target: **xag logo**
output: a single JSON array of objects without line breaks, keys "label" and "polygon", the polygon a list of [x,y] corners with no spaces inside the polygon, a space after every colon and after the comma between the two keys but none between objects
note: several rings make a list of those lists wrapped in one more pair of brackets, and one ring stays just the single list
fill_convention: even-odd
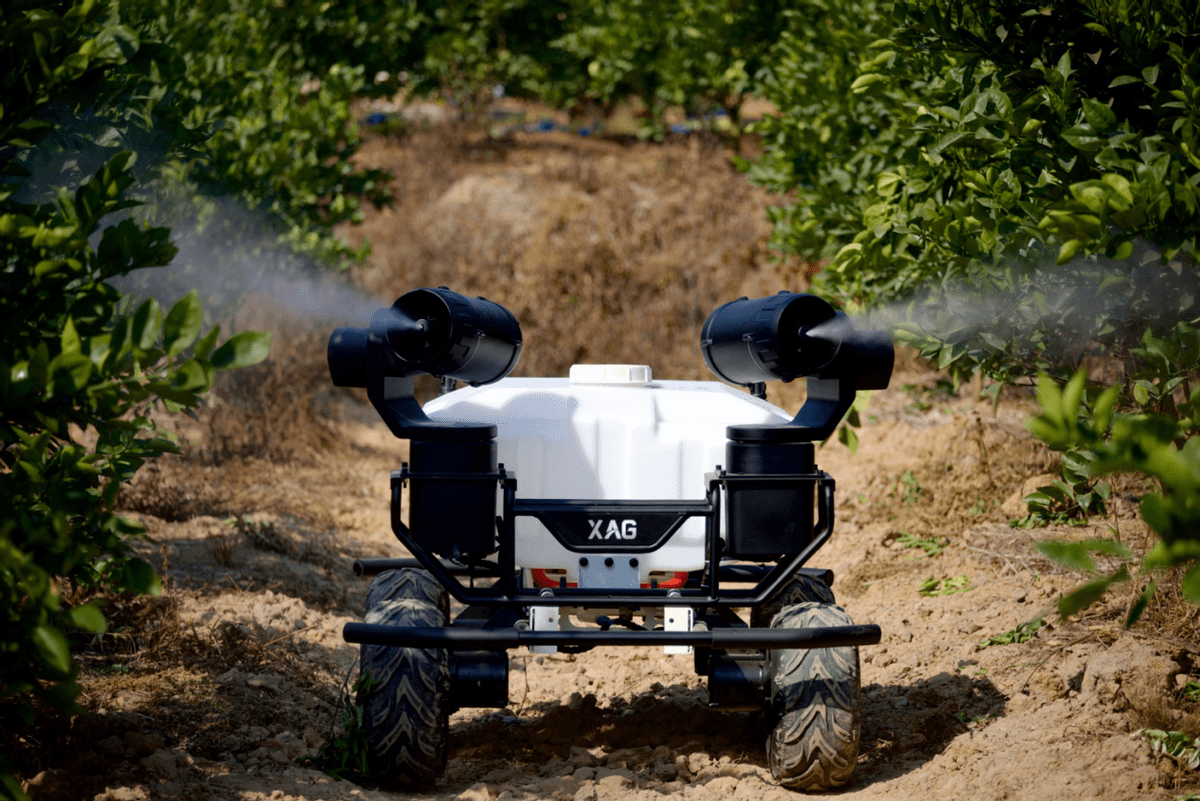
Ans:
[{"label": "xag logo", "polygon": [[606,540],[613,539],[632,540],[637,538],[637,520],[629,519],[618,521],[614,519],[608,520],[606,528],[604,519],[593,520],[589,519],[588,523],[592,527],[587,540]]}]

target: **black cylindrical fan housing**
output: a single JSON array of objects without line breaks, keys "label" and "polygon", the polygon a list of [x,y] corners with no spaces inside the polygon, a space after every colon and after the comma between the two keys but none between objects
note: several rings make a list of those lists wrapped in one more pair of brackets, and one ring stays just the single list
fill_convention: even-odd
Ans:
[{"label": "black cylindrical fan housing", "polygon": [[784,292],[779,294],[753,300],[742,298],[718,307],[708,318],[702,331],[701,346],[706,365],[716,376],[730,383],[747,385],[779,379],[785,381],[818,373],[837,358],[843,331],[850,326],[827,302],[813,295]]},{"label": "black cylindrical fan housing", "polygon": [[375,312],[368,328],[337,328],[330,337],[326,355],[335,386],[367,387],[371,376],[405,376],[423,373],[452,378],[473,385],[488,384],[504,378],[515,368],[520,355],[522,341],[519,323],[505,307],[482,298],[470,298],[444,288],[424,288],[405,293],[392,306]]},{"label": "black cylindrical fan housing", "polygon": [[371,330],[364,328],[342,327],[334,330],[329,339],[327,349],[327,361],[334,386],[366,388],[369,378],[368,342]]},{"label": "black cylindrical fan housing", "polygon": [[508,375],[516,365],[521,351],[521,330],[515,318],[505,307],[482,298],[469,298],[449,290],[423,288],[403,294],[390,308],[376,313],[371,326],[385,328],[388,344],[399,360],[420,372],[449,377],[474,385],[493,383]]}]

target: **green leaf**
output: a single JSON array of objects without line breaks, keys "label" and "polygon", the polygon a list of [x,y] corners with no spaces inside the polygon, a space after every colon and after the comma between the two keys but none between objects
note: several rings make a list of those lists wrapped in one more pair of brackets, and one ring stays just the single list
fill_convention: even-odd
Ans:
[{"label": "green leaf", "polygon": [[161,595],[162,591],[161,582],[150,565],[143,560],[135,558],[126,561],[123,567],[123,585],[126,590],[133,593],[155,596]]},{"label": "green leaf", "polygon": [[1056,263],[1062,265],[1069,263],[1078,255],[1083,246],[1082,240],[1076,239],[1071,239],[1064,242],[1060,248],[1057,258]]},{"label": "green leaf", "polygon": [[[169,384],[158,382],[149,382],[144,386],[147,390],[165,401],[178,404],[179,408],[190,408],[196,406],[199,402],[199,396],[191,390],[175,388]],[[176,408],[171,411],[177,411],[180,409]]]},{"label": "green leaf", "polygon": [[868,73],[860,76],[851,84],[850,89],[851,93],[860,94],[865,92],[874,84],[887,81],[889,76],[877,73]]},{"label": "green leaf", "polygon": [[199,334],[203,320],[203,313],[197,290],[193,289],[177,301],[167,315],[163,325],[164,346],[168,355],[174,356],[191,346]]},{"label": "green leaf", "polygon": [[209,359],[210,355],[215,347],[220,334],[220,326],[214,326],[209,332],[204,335],[196,345],[194,353],[195,357],[199,359]]},{"label": "green leaf", "polygon": [[1036,398],[1045,415],[1060,421],[1063,417],[1062,393],[1057,384],[1049,375],[1039,374],[1037,381]]},{"label": "green leaf", "polygon": [[61,393],[72,394],[85,388],[92,373],[93,364],[90,358],[79,352],[61,353],[50,362],[48,370],[56,392]]},{"label": "green leaf", "polygon": [[1106,132],[1116,125],[1117,119],[1115,113],[1105,104],[1091,98],[1084,97],[1081,102],[1085,119],[1095,132]]},{"label": "green leaf", "polygon": [[1069,52],[1064,52],[1057,63],[1055,70],[1057,72],[1064,78],[1069,78],[1074,71],[1071,67],[1071,60]]},{"label": "green leaf", "polygon": [[270,334],[263,332],[242,332],[232,337],[212,353],[211,362],[217,370],[227,370],[248,366],[261,362],[269,355],[270,345]]},{"label": "green leaf", "polygon": [[89,602],[72,608],[65,613],[65,617],[72,626],[92,634],[100,634],[107,631],[107,621],[96,602]]},{"label": "green leaf", "polygon": [[1136,601],[1131,607],[1126,620],[1125,627],[1130,628],[1140,617],[1156,591],[1157,583],[1157,579],[1150,582],[1146,589],[1141,593]]},{"label": "green leaf", "polygon": [[1101,599],[1107,591],[1113,584],[1122,582],[1128,579],[1128,571],[1123,567],[1113,574],[1092,579],[1061,598],[1058,603],[1058,610],[1061,617],[1065,619],[1089,607]]},{"label": "green leaf", "polygon": [[1095,564],[1090,555],[1091,550],[1085,542],[1070,542],[1051,540],[1035,543],[1034,548],[1043,555],[1052,560],[1070,568],[1087,572],[1095,571]]},{"label": "green leaf", "polygon": [[73,321],[71,317],[67,317],[63,325],[63,329],[60,338],[61,351],[65,354],[70,353],[80,353],[82,350],[82,344]]},{"label": "green leaf", "polygon": [[1071,377],[1064,389],[1062,395],[1061,415],[1068,425],[1073,427],[1078,419],[1081,402],[1087,379],[1086,370],[1082,368]]},{"label": "green leaf", "polygon": [[149,351],[156,343],[162,328],[163,317],[160,306],[156,299],[150,298],[141,304],[134,314],[133,321],[133,346],[142,351]]},{"label": "green leaf", "polygon": [[1165,501],[1161,495],[1155,494],[1150,494],[1143,497],[1139,504],[1139,511],[1140,515],[1147,525],[1162,537],[1171,537],[1174,533],[1174,524],[1170,504]]},{"label": "green leaf", "polygon": [[214,375],[211,368],[205,363],[197,359],[193,359],[182,363],[177,368],[171,378],[170,385],[173,389],[194,392],[202,392],[211,387]]},{"label": "green leaf", "polygon": [[10,799],[13,801],[30,801],[30,797],[25,793],[21,785],[14,776],[8,773],[8,768],[0,761],[0,798]]},{"label": "green leaf", "polygon": [[1200,605],[1200,564],[1194,564],[1185,574],[1181,582],[1181,589],[1185,599],[1190,603],[1194,605]]},{"label": "green leaf", "polygon": [[73,674],[73,666],[67,641],[63,634],[54,627],[43,624],[34,627],[31,637],[32,642],[38,654],[56,678],[66,678]]},{"label": "green leaf", "polygon": [[1044,492],[1034,492],[1026,495],[1021,499],[1029,508],[1051,508],[1057,500]]},{"label": "green leaf", "polygon": [[856,453],[859,443],[859,438],[852,428],[848,425],[843,424],[838,430],[838,440],[848,448],[852,454]]},{"label": "green leaf", "polygon": [[1093,413],[1093,419],[1097,432],[1103,434],[1108,428],[1112,418],[1112,414],[1120,395],[1120,387],[1113,386],[1106,389],[1095,403]]}]

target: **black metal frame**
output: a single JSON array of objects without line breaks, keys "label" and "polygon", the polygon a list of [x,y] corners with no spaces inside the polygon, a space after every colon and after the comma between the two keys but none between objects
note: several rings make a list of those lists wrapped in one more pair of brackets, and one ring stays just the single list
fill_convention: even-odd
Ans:
[{"label": "black metal frame", "polygon": [[[460,380],[477,385],[501,379],[513,369],[521,349],[520,326],[506,309],[482,298],[470,299],[444,288],[411,291],[373,316],[369,328],[340,328],[331,334],[327,356],[335,385],[366,388],[369,399],[395,436],[412,440],[412,465],[392,473],[392,530],[415,559],[356,562],[355,571],[365,575],[389,565],[420,566],[469,609],[448,628],[409,628],[350,623],[343,629],[347,641],[406,647],[445,647],[464,660],[462,680],[498,698],[500,675],[507,667],[486,653],[521,645],[555,645],[567,648],[633,644],[692,645],[728,677],[742,670],[737,658],[713,655],[729,649],[814,648],[875,644],[881,639],[878,626],[849,626],[801,630],[753,629],[735,616],[734,607],[757,607],[775,596],[829,538],[834,522],[834,480],[814,467],[810,450],[804,467],[795,473],[797,445],[827,438],[850,407],[857,390],[886,388],[895,358],[890,340],[882,334],[855,331],[848,321],[816,297],[787,293],[752,301],[744,298],[718,308],[703,326],[701,349],[712,372],[762,395],[764,380],[806,378],[809,390],[805,404],[789,424],[728,426],[727,468],[707,475],[704,501],[609,501],[516,499],[517,478],[496,461],[497,424],[431,420],[414,397],[413,376],[425,373],[441,377],[443,393]],[[580,554],[635,554],[659,548],[691,517],[705,517],[707,567],[681,588],[626,589],[616,592],[562,586],[554,589],[522,587],[515,559],[515,518],[538,517],[567,549]],[[530,607],[615,608],[691,607],[708,630],[676,631],[528,631],[520,628],[520,617]],[[567,528],[554,523],[589,513],[645,515],[666,522],[654,541],[606,548],[573,547]],[[721,515],[723,494],[727,495],[729,556],[776,564],[740,573],[722,561]],[[407,482],[424,483],[421,514],[413,501],[415,538],[401,519],[402,490]],[[443,548],[434,529],[470,519],[467,535]],[[728,579],[755,582],[751,590],[721,587]],[[503,497],[501,513],[491,525],[497,486]],[[736,541],[747,531],[767,532],[772,536]],[[441,512],[461,497],[468,498],[457,512]],[[811,499],[815,489],[819,516],[813,528]],[[815,326],[832,321],[833,329],[818,336]],[[790,526],[773,530],[777,520]]]},{"label": "black metal frame", "polygon": [[821,648],[875,644],[879,642],[879,627],[874,625],[857,625],[802,629],[764,629],[732,627],[708,630],[672,631],[595,630],[591,631],[529,631],[516,628],[432,627],[403,627],[378,624],[348,623],[343,631],[347,642],[422,648],[478,649],[486,650],[545,645],[585,647],[647,645],[659,646],[676,645],[700,647],[716,650]]},{"label": "black metal frame", "polygon": [[[755,606],[766,601],[827,541],[833,529],[835,480],[822,470],[806,475],[743,478],[720,472],[706,474],[708,489],[705,501],[627,501],[527,500],[515,498],[517,479],[511,472],[502,468],[490,476],[500,483],[504,499],[503,515],[496,519],[499,532],[497,560],[478,575],[495,575],[498,581],[488,588],[467,587],[457,580],[456,575],[472,576],[472,566],[452,569],[416,542],[400,518],[403,487],[409,481],[463,480],[462,474],[414,474],[406,467],[392,473],[392,526],[395,536],[456,600],[469,605],[508,606],[573,606],[577,607],[670,606],[737,607]],[[681,518],[705,517],[708,565],[700,588],[628,590],[623,595],[578,588],[541,589],[520,587],[515,562],[515,517],[524,516],[536,517],[548,510],[572,507],[618,513],[649,508],[678,513]],[[721,589],[719,522],[721,487],[746,480],[761,481],[765,479],[815,484],[819,491],[819,517],[813,538],[802,550],[780,562],[751,590]]]},{"label": "black metal frame", "polygon": [[[463,474],[414,474],[407,465],[392,474],[392,529],[397,538],[415,557],[395,565],[421,567],[433,575],[455,599],[473,609],[508,610],[504,622],[489,620],[481,626],[453,626],[445,628],[409,628],[350,622],[343,628],[346,641],[394,646],[484,650],[534,645],[585,647],[612,645],[682,645],[713,649],[817,648],[877,644],[882,636],[877,625],[862,625],[813,629],[760,629],[738,626],[686,632],[610,630],[580,631],[526,631],[515,627],[512,612],[538,606],[588,608],[694,607],[700,617],[707,611],[759,606],[778,593],[828,539],[833,529],[835,480],[822,471],[804,474],[744,477],[720,470],[706,475],[707,491],[704,501],[648,501],[630,500],[516,499],[517,478],[501,466],[494,474],[473,474],[469,480],[497,481],[503,495],[503,513],[496,518],[498,537],[497,560],[464,565],[448,564],[415,541],[400,516],[404,486],[409,482],[464,481]],[[704,517],[708,563],[695,586],[626,590],[617,593],[585,588],[522,588],[515,560],[515,519],[520,516],[539,517],[563,511],[618,514],[648,511],[679,516],[680,522],[692,517]],[[819,516],[812,538],[801,550],[780,560],[774,567],[738,571],[721,562],[720,516],[722,490],[738,482],[766,480],[816,486]],[[722,579],[739,582],[754,581],[753,589],[722,588]],[[369,572],[356,562],[356,573],[375,572],[392,564],[372,564]],[[489,586],[475,586],[475,580],[486,578],[495,579]],[[469,587],[459,581],[459,577],[469,578]],[[590,552],[576,551],[585,559]]]}]

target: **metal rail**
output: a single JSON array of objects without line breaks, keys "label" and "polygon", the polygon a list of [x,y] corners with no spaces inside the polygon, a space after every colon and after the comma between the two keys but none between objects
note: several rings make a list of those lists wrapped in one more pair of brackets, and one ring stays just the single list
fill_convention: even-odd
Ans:
[{"label": "metal rail", "polygon": [[633,645],[664,646],[668,645],[702,647],[718,650],[754,649],[809,649],[878,644],[882,637],[878,625],[858,625],[797,629],[726,628],[680,632],[611,630],[579,631],[531,631],[512,628],[493,629],[457,627],[406,627],[352,622],[344,625],[343,636],[347,642],[403,647],[491,650],[540,645],[571,646],[626,646]]}]

